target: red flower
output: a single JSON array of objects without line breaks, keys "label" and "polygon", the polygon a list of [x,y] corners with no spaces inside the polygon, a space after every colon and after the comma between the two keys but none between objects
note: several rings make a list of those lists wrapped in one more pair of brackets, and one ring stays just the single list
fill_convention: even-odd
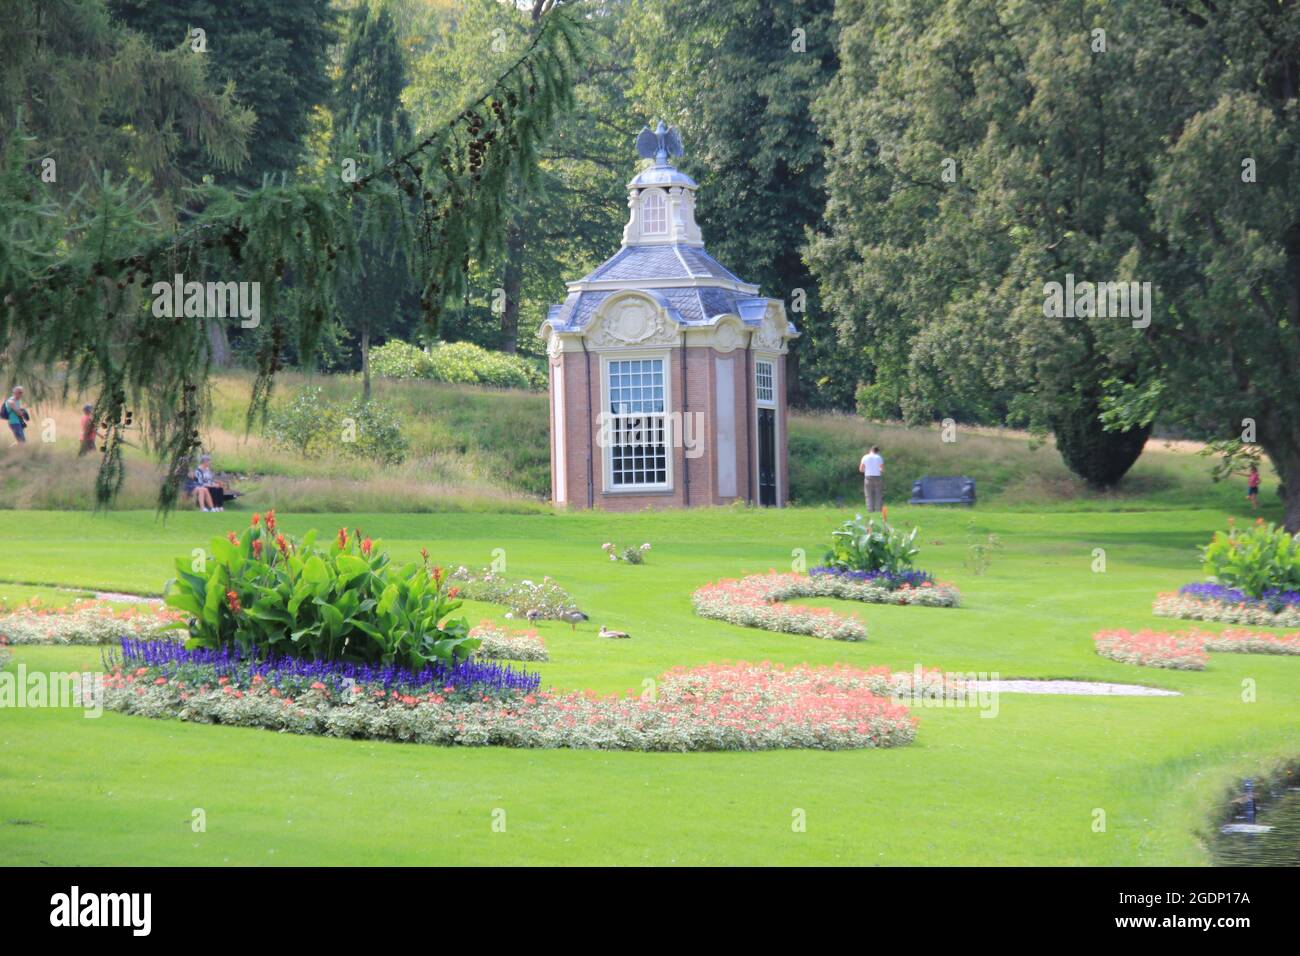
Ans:
[{"label": "red flower", "polygon": [[251,526],[255,527],[259,526],[261,521],[261,517],[260,513],[253,513],[251,520]]},{"label": "red flower", "polygon": [[372,538],[366,537],[361,543],[361,550],[363,554],[368,557],[371,553],[373,545]]},{"label": "red flower", "polygon": [[227,538],[232,544],[237,545],[239,543],[237,535],[232,531],[227,531]]},{"label": "red flower", "polygon": [[347,543],[348,533],[346,528],[339,528],[337,539],[339,549],[341,550],[347,548]]},{"label": "red flower", "polygon": [[275,543],[281,553],[287,555],[288,551],[288,545],[285,537],[281,534],[276,534]]},{"label": "red flower", "polygon": [[263,547],[261,539],[255,539],[252,543],[253,554],[256,559],[261,559]]},{"label": "red flower", "polygon": [[233,590],[229,590],[225,595],[228,606],[232,613],[239,614],[242,609],[240,602],[238,593]]},{"label": "red flower", "polygon": [[460,591],[459,586],[454,586],[449,589],[448,594],[449,598],[455,598],[459,595]]},{"label": "red flower", "polygon": [[311,683],[310,688],[313,690],[322,691],[326,689],[324,684],[319,681]]},{"label": "red flower", "polygon": [[440,583],[444,572],[440,566],[435,565],[432,570],[431,575],[435,583]]},{"label": "red flower", "polygon": [[276,527],[276,518],[274,509],[270,509],[266,514],[266,527],[269,532],[274,532]]}]

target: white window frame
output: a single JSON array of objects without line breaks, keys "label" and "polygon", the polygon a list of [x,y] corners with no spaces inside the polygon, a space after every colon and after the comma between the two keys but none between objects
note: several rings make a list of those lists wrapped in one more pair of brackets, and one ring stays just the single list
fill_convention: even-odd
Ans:
[{"label": "white window frame", "polygon": [[668,204],[667,199],[663,191],[659,189],[646,189],[641,200],[641,211],[642,231],[645,235],[656,236],[668,235]]},{"label": "white window frame", "polygon": [[[613,484],[613,448],[608,446],[601,448],[603,492],[608,495],[651,492],[671,492],[674,487],[674,452],[671,416],[673,411],[672,366],[670,350],[619,350],[602,354],[600,358],[601,394],[600,415],[608,415],[610,406],[610,367],[612,363],[634,360],[652,360],[661,362],[663,371],[664,408],[666,479],[663,483]],[[602,420],[597,421],[597,432],[603,432]]]},{"label": "white window frame", "polygon": [[[756,359],[754,363],[754,381],[753,385],[756,405],[767,408],[776,408],[776,362],[771,359]],[[761,383],[762,377],[759,372],[761,367],[765,367],[767,372],[767,389],[770,397],[764,398]]]}]

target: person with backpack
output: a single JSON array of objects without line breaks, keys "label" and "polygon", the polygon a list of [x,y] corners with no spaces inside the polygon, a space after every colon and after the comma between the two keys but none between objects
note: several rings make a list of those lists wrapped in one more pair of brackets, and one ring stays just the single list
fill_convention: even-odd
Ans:
[{"label": "person with backpack", "polygon": [[25,443],[25,428],[30,419],[30,413],[22,402],[24,391],[23,386],[14,386],[11,394],[3,404],[4,416],[18,443]]}]

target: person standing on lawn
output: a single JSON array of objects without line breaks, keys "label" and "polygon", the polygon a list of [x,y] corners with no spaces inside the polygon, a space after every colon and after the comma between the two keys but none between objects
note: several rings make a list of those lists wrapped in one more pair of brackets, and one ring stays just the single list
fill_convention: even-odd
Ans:
[{"label": "person standing on lawn", "polygon": [[18,443],[25,443],[25,429],[30,417],[29,412],[22,402],[24,391],[23,386],[14,386],[11,394],[3,404],[4,417]]},{"label": "person standing on lawn", "polygon": [[1259,502],[1260,473],[1256,464],[1252,463],[1247,474],[1248,484],[1247,496],[1252,505],[1252,510],[1258,510]]},{"label": "person standing on lawn", "polygon": [[859,470],[864,476],[864,494],[866,502],[866,508],[868,512],[876,512],[881,510],[883,503],[883,476],[884,462],[878,446],[872,446],[869,452],[861,458]]},{"label": "person standing on lawn", "polygon": [[94,406],[86,403],[83,407],[83,413],[80,424],[81,429],[80,436],[80,445],[78,457],[83,456],[95,450],[98,433],[93,414]]}]

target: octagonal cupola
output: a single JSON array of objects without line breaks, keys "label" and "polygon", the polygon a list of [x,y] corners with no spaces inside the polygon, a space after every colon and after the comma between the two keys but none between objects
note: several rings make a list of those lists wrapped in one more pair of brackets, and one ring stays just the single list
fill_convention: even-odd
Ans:
[{"label": "octagonal cupola", "polygon": [[676,244],[703,247],[703,240],[695,218],[695,195],[698,185],[689,177],[670,164],[669,157],[682,155],[683,150],[676,129],[668,128],[660,121],[654,131],[644,127],[636,142],[639,155],[645,159],[653,159],[653,164],[639,172],[627,185],[629,193],[629,217],[623,236],[623,246],[637,245]]}]

